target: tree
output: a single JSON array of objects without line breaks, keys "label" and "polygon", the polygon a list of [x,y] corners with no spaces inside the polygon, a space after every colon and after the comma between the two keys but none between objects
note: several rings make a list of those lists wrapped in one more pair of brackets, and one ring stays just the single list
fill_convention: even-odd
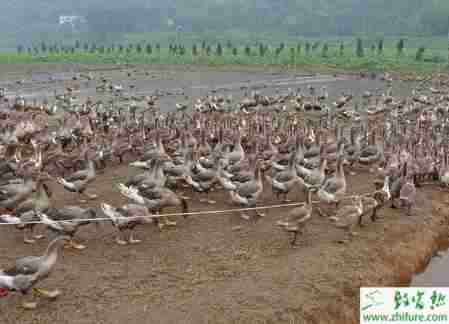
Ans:
[{"label": "tree", "polygon": [[324,43],[323,48],[322,46],[322,51],[321,56],[325,58],[329,57],[328,56],[328,52],[329,48],[327,43]]},{"label": "tree", "polygon": [[206,48],[206,55],[208,55],[209,56],[211,52],[211,48],[210,45],[207,45]]},{"label": "tree", "polygon": [[232,49],[233,48],[232,43],[229,39],[226,44],[226,46],[228,49]]},{"label": "tree", "polygon": [[137,53],[141,53],[142,51],[142,47],[140,43],[139,42],[136,46],[136,51]]},{"label": "tree", "polygon": [[401,38],[398,42],[397,45],[397,55],[400,56],[403,54],[404,46],[405,48],[405,43],[404,39]]},{"label": "tree", "polygon": [[75,47],[76,49],[80,49],[81,45],[81,44],[80,40],[76,40],[75,43]]},{"label": "tree", "polygon": [[203,52],[204,51],[206,50],[206,42],[203,40],[201,44],[201,48]]},{"label": "tree", "polygon": [[298,43],[297,46],[297,54],[300,55],[301,53],[302,48],[301,43]]},{"label": "tree", "polygon": [[22,54],[24,50],[24,49],[23,45],[19,45],[18,44],[17,49],[18,54]]},{"label": "tree", "polygon": [[235,46],[234,48],[233,46],[232,53],[233,56],[237,56],[238,54],[238,50]]},{"label": "tree", "polygon": [[343,42],[341,42],[339,48],[339,54],[340,56],[344,56],[344,51],[345,47]]},{"label": "tree", "polygon": [[149,42],[149,44],[147,44],[146,49],[146,53],[149,55],[153,54],[152,53],[152,46]]},{"label": "tree", "polygon": [[356,56],[358,57],[362,57],[364,56],[364,52],[363,43],[361,38],[357,38],[356,45]]},{"label": "tree", "polygon": [[43,40],[41,43],[41,51],[45,53],[47,50],[47,46]]},{"label": "tree", "polygon": [[375,53],[376,49],[376,45],[374,44],[372,44],[371,47],[371,52],[374,53]]},{"label": "tree", "polygon": [[417,51],[415,57],[416,61],[422,61],[423,59],[424,53],[426,48],[424,46],[420,46]]},{"label": "tree", "polygon": [[123,44],[119,44],[118,49],[119,53],[122,53],[124,49],[124,48]]},{"label": "tree", "polygon": [[305,45],[305,51],[306,55],[309,55],[310,51],[310,47],[311,47],[309,42],[306,42]]},{"label": "tree", "polygon": [[378,55],[382,55],[384,46],[384,42],[383,39],[380,39],[378,42],[377,50],[378,54]]},{"label": "tree", "polygon": [[198,54],[197,44],[196,46],[195,42],[192,47],[192,54],[193,56],[197,56]]},{"label": "tree", "polygon": [[95,43],[92,43],[90,50],[91,53],[95,53],[97,49],[97,47]]},{"label": "tree", "polygon": [[156,43],[156,51],[159,52],[160,52],[160,48],[161,48],[159,43]]},{"label": "tree", "polygon": [[184,55],[186,51],[185,52],[185,47],[183,45],[179,45],[179,53],[182,57]]},{"label": "tree", "polygon": [[84,51],[87,52],[89,49],[89,45],[86,41],[83,46]]},{"label": "tree", "polygon": [[244,53],[245,51],[245,55],[250,56],[251,54],[251,49],[249,45],[246,45],[245,48]]},{"label": "tree", "polygon": [[216,54],[217,56],[221,56],[222,54],[222,47],[220,43],[218,43],[217,46],[216,50]]},{"label": "tree", "polygon": [[265,53],[265,49],[263,44],[261,43],[259,43],[259,56],[263,57]]}]

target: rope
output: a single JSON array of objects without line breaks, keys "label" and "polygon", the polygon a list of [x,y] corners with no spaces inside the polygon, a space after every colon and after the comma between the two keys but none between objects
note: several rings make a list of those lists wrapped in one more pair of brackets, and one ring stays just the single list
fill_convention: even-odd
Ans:
[{"label": "rope", "polygon": [[[164,217],[191,216],[213,215],[220,214],[241,212],[263,210],[282,208],[291,207],[297,207],[302,206],[306,204],[306,202],[302,202],[298,203],[293,203],[272,205],[268,205],[256,207],[252,207],[236,209],[217,210],[209,211],[201,211],[182,213],[172,213],[164,214],[148,215],[125,217],[117,217],[118,220],[124,220],[147,219],[156,219]],[[101,217],[97,218],[77,219],[65,220],[53,221],[51,222],[58,223],[83,222],[108,222],[113,221],[108,217]],[[29,221],[31,222],[4,223],[0,223],[0,226],[13,225],[43,224],[46,224],[42,221]],[[356,196],[344,196],[341,200],[351,199]],[[312,201],[312,204],[316,204],[321,203],[320,201]],[[361,196],[368,196],[372,195],[372,193],[360,195]]]}]

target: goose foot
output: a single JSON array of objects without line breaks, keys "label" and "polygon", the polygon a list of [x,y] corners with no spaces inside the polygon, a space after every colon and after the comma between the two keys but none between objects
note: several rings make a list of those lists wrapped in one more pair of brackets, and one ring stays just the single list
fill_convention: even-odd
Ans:
[{"label": "goose foot", "polygon": [[267,215],[265,213],[261,212],[256,212],[257,216],[261,217],[265,217]]},{"label": "goose foot", "polygon": [[160,231],[162,231],[162,230],[165,225],[164,223],[160,222],[159,221],[158,226]]},{"label": "goose foot", "polygon": [[37,303],[35,302],[23,302],[22,304],[22,308],[26,310],[33,310],[37,308]]},{"label": "goose foot", "polygon": [[87,200],[83,199],[81,199],[80,198],[79,203],[83,204],[87,203]]},{"label": "goose foot", "polygon": [[288,199],[284,199],[283,202],[285,203],[289,203],[293,201],[289,199]]},{"label": "goose foot", "polygon": [[203,198],[202,198],[198,200],[200,201],[198,202],[204,203],[208,202],[208,200]]},{"label": "goose foot", "polygon": [[60,297],[61,293],[59,290],[49,291],[48,291],[44,289],[39,288],[35,288],[34,291],[41,296],[42,296],[49,299],[56,299],[59,295]]},{"label": "goose foot", "polygon": [[72,240],[73,241],[71,241],[69,246],[73,248],[78,250],[82,250],[86,249],[86,246],[81,244],[79,244]]},{"label": "goose foot", "polygon": [[216,201],[212,200],[207,200],[207,203],[210,204],[216,204]]},{"label": "goose foot", "polygon": [[37,241],[33,239],[29,239],[25,238],[24,241],[25,244],[35,244],[36,242]]},{"label": "goose foot", "polygon": [[240,215],[242,219],[247,220],[247,221],[251,219],[250,218],[247,214],[242,214]]},{"label": "goose foot", "polygon": [[90,200],[94,200],[98,198],[98,195],[94,194],[85,194],[89,201]]},{"label": "goose foot", "polygon": [[34,235],[33,238],[37,240],[43,239],[45,236],[43,235]]},{"label": "goose foot", "polygon": [[123,245],[127,245],[129,243],[119,238],[117,238],[116,241],[116,243],[123,246]]},{"label": "goose foot", "polygon": [[277,222],[276,221],[276,226],[285,227],[287,227],[289,225],[288,222],[286,222],[281,220]]},{"label": "goose foot", "polygon": [[141,240],[137,239],[135,239],[131,237],[129,240],[129,243],[132,244],[137,244],[142,242]]},{"label": "goose foot", "polygon": [[165,223],[166,226],[175,226],[178,224],[174,221],[170,221],[168,219]]},{"label": "goose foot", "polygon": [[349,175],[353,176],[357,175],[357,173],[353,171],[351,171],[350,170]]}]

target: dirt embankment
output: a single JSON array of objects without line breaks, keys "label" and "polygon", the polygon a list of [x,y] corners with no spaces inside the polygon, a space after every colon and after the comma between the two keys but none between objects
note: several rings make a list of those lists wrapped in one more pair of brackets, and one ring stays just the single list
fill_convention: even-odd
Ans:
[{"label": "dirt embankment", "polygon": [[[407,220],[400,224],[384,224],[384,235],[368,243],[370,246],[363,257],[368,262],[361,262],[361,267],[354,273],[352,285],[342,287],[341,294],[334,296],[305,312],[305,318],[308,318],[308,323],[317,323],[354,324],[359,323],[359,286],[408,286],[415,274],[423,271],[430,260],[439,250],[447,248],[449,236],[449,213],[447,209],[447,203],[443,197],[448,194],[441,193],[438,189],[426,188],[422,193],[422,204],[413,217],[403,216]],[[356,249],[355,243],[348,245],[348,249]],[[388,209],[383,213],[387,217]]]}]

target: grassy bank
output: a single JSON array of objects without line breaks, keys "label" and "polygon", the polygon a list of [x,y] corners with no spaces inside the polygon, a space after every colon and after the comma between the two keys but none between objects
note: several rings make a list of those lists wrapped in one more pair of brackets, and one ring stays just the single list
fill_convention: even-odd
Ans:
[{"label": "grassy bank", "polygon": [[[0,53],[0,63],[38,63],[43,62],[56,63],[125,64],[152,64],[175,65],[179,64],[221,66],[276,66],[288,68],[308,68],[348,70],[383,71],[413,71],[422,73],[440,71],[448,68],[448,51],[441,40],[429,39],[427,45],[432,46],[405,47],[399,50],[398,43],[388,39],[380,46],[379,41],[371,40],[358,44],[356,39],[330,39],[324,40],[303,40],[296,43],[291,42],[274,46],[261,43],[255,45],[237,46],[230,43],[193,43],[193,45],[175,45],[168,47],[159,47],[158,43],[130,42],[123,45],[99,46],[95,44],[79,44],[75,46],[60,46],[54,45],[50,47],[39,45],[27,49],[23,48],[18,52]],[[420,40],[406,40],[414,46],[424,42]]]}]

